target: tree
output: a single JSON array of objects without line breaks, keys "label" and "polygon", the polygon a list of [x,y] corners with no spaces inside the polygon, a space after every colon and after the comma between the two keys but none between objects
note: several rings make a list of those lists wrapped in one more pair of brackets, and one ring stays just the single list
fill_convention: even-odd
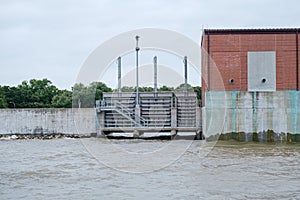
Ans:
[{"label": "tree", "polygon": [[196,87],[193,87],[194,92],[198,93],[197,94],[198,104],[201,108],[202,102],[202,90],[201,92],[202,88],[198,86],[194,86]]},{"label": "tree", "polygon": [[0,108],[7,108],[7,104],[8,106],[5,95],[1,86],[0,87]]},{"label": "tree", "polygon": [[174,91],[174,88],[173,87],[163,86],[159,88],[158,91]]},{"label": "tree", "polygon": [[[176,86],[175,91],[179,92],[183,92],[185,88],[185,84],[184,83],[180,84],[177,88]],[[193,91],[193,87],[189,84],[187,84],[187,90],[188,92],[192,92]]]},{"label": "tree", "polygon": [[[198,105],[201,106],[201,97],[202,99],[201,94],[201,87],[197,86],[194,87],[189,84],[187,84],[188,91],[191,92],[193,91],[196,92],[197,97],[198,101]],[[174,90],[177,91],[184,91],[185,86],[184,82],[183,84],[181,84]]]},{"label": "tree", "polygon": [[86,107],[84,108],[90,107],[94,107],[95,105],[95,101],[103,98],[103,92],[112,92],[112,89],[106,86],[104,83],[100,82],[94,82],[87,86],[83,85],[82,83],[78,83],[74,85],[72,89],[73,95],[73,107]]},{"label": "tree", "polygon": [[31,90],[32,96],[32,102],[38,106],[36,107],[51,107],[53,97],[58,94],[58,90],[59,91],[56,86],[52,85],[52,83],[50,80],[46,79],[39,80],[33,79],[29,81],[29,89]]},{"label": "tree", "polygon": [[20,93],[18,88],[13,86],[14,87],[4,86],[3,85],[2,90],[6,98],[6,100],[8,107],[12,108],[16,107],[16,108],[20,107],[20,105],[23,101],[22,95]]},{"label": "tree", "polygon": [[135,88],[130,86],[123,86],[121,90],[123,92],[134,92],[135,90]]},{"label": "tree", "polygon": [[73,107],[89,107],[91,103],[89,102],[91,101],[95,98],[90,99],[90,96],[93,94],[89,94],[88,88],[83,84],[81,83],[76,83],[72,88],[72,92],[73,94],[72,99],[73,103]]},{"label": "tree", "polygon": [[67,90],[61,90],[58,92],[59,93],[55,95],[52,100],[52,107],[59,108],[71,108],[72,106],[72,92]]},{"label": "tree", "polygon": [[20,107],[28,108],[47,107],[52,107],[52,99],[58,92],[59,91],[56,86],[52,85],[51,81],[47,79],[37,80],[32,78],[29,82],[25,81],[24,81],[19,85],[17,87],[17,91],[16,91],[19,95],[20,98],[16,99],[15,100],[17,106]]},{"label": "tree", "polygon": [[154,89],[151,87],[139,87],[139,91],[142,92],[154,92]]},{"label": "tree", "polygon": [[46,79],[39,80],[33,79],[29,80],[31,81],[24,81],[16,87],[3,86],[2,89],[4,94],[6,98],[6,101],[9,107],[24,108],[50,107],[52,107],[52,99],[59,91],[52,83],[50,80]]},{"label": "tree", "polygon": [[99,100],[103,98],[103,93],[106,92],[112,92],[112,89],[105,85],[107,84],[100,82],[93,82],[88,86],[92,89],[90,90],[94,90],[95,96],[95,100]]}]

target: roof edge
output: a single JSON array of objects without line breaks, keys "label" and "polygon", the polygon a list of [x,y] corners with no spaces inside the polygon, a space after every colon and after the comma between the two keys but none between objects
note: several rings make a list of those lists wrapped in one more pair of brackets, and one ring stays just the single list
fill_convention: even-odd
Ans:
[{"label": "roof edge", "polygon": [[203,32],[205,35],[210,34],[271,34],[275,33],[279,34],[294,33],[300,32],[300,28],[271,28],[269,29],[204,29]]}]

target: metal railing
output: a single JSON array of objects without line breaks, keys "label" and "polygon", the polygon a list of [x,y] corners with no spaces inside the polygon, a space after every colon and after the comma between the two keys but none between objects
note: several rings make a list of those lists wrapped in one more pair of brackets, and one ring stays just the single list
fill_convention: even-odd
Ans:
[{"label": "metal railing", "polygon": [[110,101],[105,100],[101,100],[101,101],[97,103],[98,107],[97,107],[100,111],[103,110],[113,110],[117,112],[123,116],[131,121],[131,122],[140,127],[148,127],[149,123],[150,122],[146,119],[138,115],[137,115],[131,110],[128,107],[117,101],[110,100]]}]

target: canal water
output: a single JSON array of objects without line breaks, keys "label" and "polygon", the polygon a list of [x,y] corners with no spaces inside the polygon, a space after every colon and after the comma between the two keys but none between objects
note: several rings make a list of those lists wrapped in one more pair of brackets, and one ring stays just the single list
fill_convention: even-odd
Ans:
[{"label": "canal water", "polygon": [[[111,140],[91,138],[85,139],[19,140],[0,140],[0,200],[19,199],[69,199],[161,199],[300,199],[300,144],[275,144],[245,143],[228,141],[215,143],[207,143],[203,141],[190,141],[180,140],[176,141],[142,140]],[[166,153],[170,155],[162,155]]]}]

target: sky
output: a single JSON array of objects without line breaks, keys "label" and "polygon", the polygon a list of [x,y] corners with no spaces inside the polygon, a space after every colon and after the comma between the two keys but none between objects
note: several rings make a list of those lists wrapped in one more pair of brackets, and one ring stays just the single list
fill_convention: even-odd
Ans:
[{"label": "sky", "polygon": [[[103,0],[25,0],[0,0],[0,85],[18,85],[24,80],[48,78],[60,89],[70,89],[74,84],[82,65],[92,51],[107,40],[121,33],[142,28],[156,28],[172,30],[185,35],[199,44],[203,28],[219,28],[273,28],[300,27],[299,0],[287,0],[283,1],[271,0],[228,0],[224,1],[210,0]],[[191,78],[191,85],[199,85],[200,78]]]}]

